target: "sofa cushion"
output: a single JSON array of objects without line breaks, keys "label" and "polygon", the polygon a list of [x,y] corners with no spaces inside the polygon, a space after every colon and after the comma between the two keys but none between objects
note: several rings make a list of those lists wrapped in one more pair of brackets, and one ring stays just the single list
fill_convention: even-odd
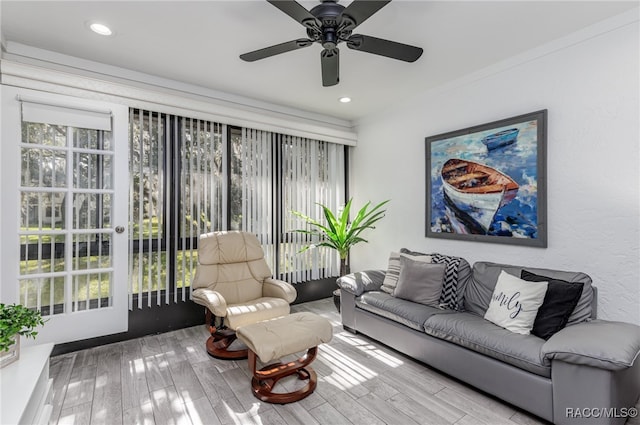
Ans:
[{"label": "sofa cushion", "polygon": [[464,295],[466,286],[471,277],[471,268],[468,262],[463,258],[444,255],[436,253],[428,254],[412,251],[406,248],[402,248],[400,252],[405,254],[414,255],[428,255],[432,257],[432,263],[442,263],[446,265],[444,282],[439,304],[446,305],[449,309],[460,310],[464,310]]},{"label": "sofa cushion", "polygon": [[576,307],[569,318],[568,325],[582,322],[591,318],[592,312],[593,290],[591,286],[591,278],[586,274],[579,272],[569,272],[546,269],[499,264],[487,262],[476,262],[473,267],[473,274],[466,287],[464,298],[464,309],[483,317],[489,304],[498,276],[502,270],[514,276],[520,276],[523,268],[532,273],[573,283],[578,282],[583,283],[583,288],[581,296]]},{"label": "sofa cushion", "polygon": [[413,257],[405,254],[401,254],[401,270],[397,285],[392,295],[395,297],[426,305],[438,307],[442,289],[445,266],[444,264],[434,264],[426,260],[428,257]]},{"label": "sofa cushion", "polygon": [[474,314],[466,312],[457,312],[453,314],[441,314],[433,315],[426,320],[424,327],[427,334],[456,344],[541,376],[551,377],[550,362],[544,360],[541,351],[545,341],[532,335],[524,335],[511,332],[492,323]]},{"label": "sofa cushion", "polygon": [[534,335],[547,340],[554,334],[566,326],[570,316],[578,302],[584,285],[580,282],[572,283],[557,279],[552,279],[522,270],[521,274],[521,278],[528,281],[536,282],[547,281],[548,286],[543,303],[539,309],[532,328],[531,333]]},{"label": "sofa cushion", "polygon": [[435,314],[440,314],[455,313],[451,310],[442,310],[436,307],[428,306],[420,304],[394,297],[382,291],[369,291],[356,298],[356,307],[387,318],[424,333],[424,322],[431,316]]},{"label": "sofa cushion", "polygon": [[528,335],[532,328],[538,312],[539,308],[542,304],[546,293],[548,284],[547,282],[528,282],[503,271],[499,275],[489,307],[484,316],[485,319],[512,332]]}]

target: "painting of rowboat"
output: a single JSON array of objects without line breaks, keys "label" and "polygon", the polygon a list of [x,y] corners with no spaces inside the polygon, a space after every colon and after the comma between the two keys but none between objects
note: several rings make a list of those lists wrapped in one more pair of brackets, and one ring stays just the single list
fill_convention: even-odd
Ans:
[{"label": "painting of rowboat", "polygon": [[431,237],[513,244],[546,248],[546,128],[547,110],[527,114],[426,138],[426,236]]},{"label": "painting of rowboat", "polygon": [[443,189],[444,195],[459,209],[468,213],[483,229],[485,233],[488,231],[498,209],[512,201],[516,196],[519,186],[512,178],[493,168],[476,162],[454,158],[446,161],[441,170]]}]

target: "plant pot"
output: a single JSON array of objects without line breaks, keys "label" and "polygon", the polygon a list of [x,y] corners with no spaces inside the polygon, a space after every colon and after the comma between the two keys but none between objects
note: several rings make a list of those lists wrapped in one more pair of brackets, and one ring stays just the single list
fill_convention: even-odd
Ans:
[{"label": "plant pot", "polygon": [[340,289],[337,289],[333,291],[333,301],[338,313],[340,313],[341,297],[340,293]]},{"label": "plant pot", "polygon": [[8,351],[0,352],[0,369],[18,360],[20,352],[20,335],[16,334],[11,338],[15,340],[15,343],[11,345]]}]

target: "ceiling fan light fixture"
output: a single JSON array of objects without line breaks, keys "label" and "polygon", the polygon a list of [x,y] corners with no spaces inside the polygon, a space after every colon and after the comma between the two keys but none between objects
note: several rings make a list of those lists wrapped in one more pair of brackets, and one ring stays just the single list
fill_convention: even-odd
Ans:
[{"label": "ceiling fan light fixture", "polygon": [[113,35],[113,31],[106,25],[98,22],[90,22],[88,25],[90,30],[97,34],[105,36],[109,36]]},{"label": "ceiling fan light fixture", "polygon": [[351,102],[352,99],[351,98],[347,96],[343,96],[338,99],[340,103],[347,103]]}]

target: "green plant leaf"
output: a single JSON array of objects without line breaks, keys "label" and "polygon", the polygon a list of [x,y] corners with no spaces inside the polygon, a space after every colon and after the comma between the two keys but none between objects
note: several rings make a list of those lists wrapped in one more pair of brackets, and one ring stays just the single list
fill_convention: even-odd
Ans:
[{"label": "green plant leaf", "polygon": [[15,343],[13,336],[18,334],[30,338],[34,338],[38,334],[35,328],[44,324],[44,321],[39,311],[33,309],[29,309],[19,304],[8,305],[0,304],[0,351],[8,351],[11,346]]},{"label": "green plant leaf", "polygon": [[[290,211],[296,216],[303,219],[311,229],[298,229],[296,232],[312,236],[317,236],[320,241],[314,245],[320,247],[326,247],[337,250],[341,259],[345,259],[351,247],[358,243],[369,242],[359,235],[367,229],[375,229],[374,224],[383,218],[386,211],[382,209],[390,200],[386,200],[369,209],[371,202],[367,202],[363,207],[358,210],[353,221],[348,221],[352,206],[352,199],[349,200],[340,214],[334,214],[327,206],[317,203],[321,207],[326,225],[300,212]],[[307,251],[312,245],[308,245],[299,252]]]},{"label": "green plant leaf", "polygon": [[353,199],[349,199],[344,208],[341,215],[340,216],[340,236],[341,234],[343,240],[347,239],[345,238],[347,231],[347,227],[349,223],[349,213],[351,208],[352,200]]}]

